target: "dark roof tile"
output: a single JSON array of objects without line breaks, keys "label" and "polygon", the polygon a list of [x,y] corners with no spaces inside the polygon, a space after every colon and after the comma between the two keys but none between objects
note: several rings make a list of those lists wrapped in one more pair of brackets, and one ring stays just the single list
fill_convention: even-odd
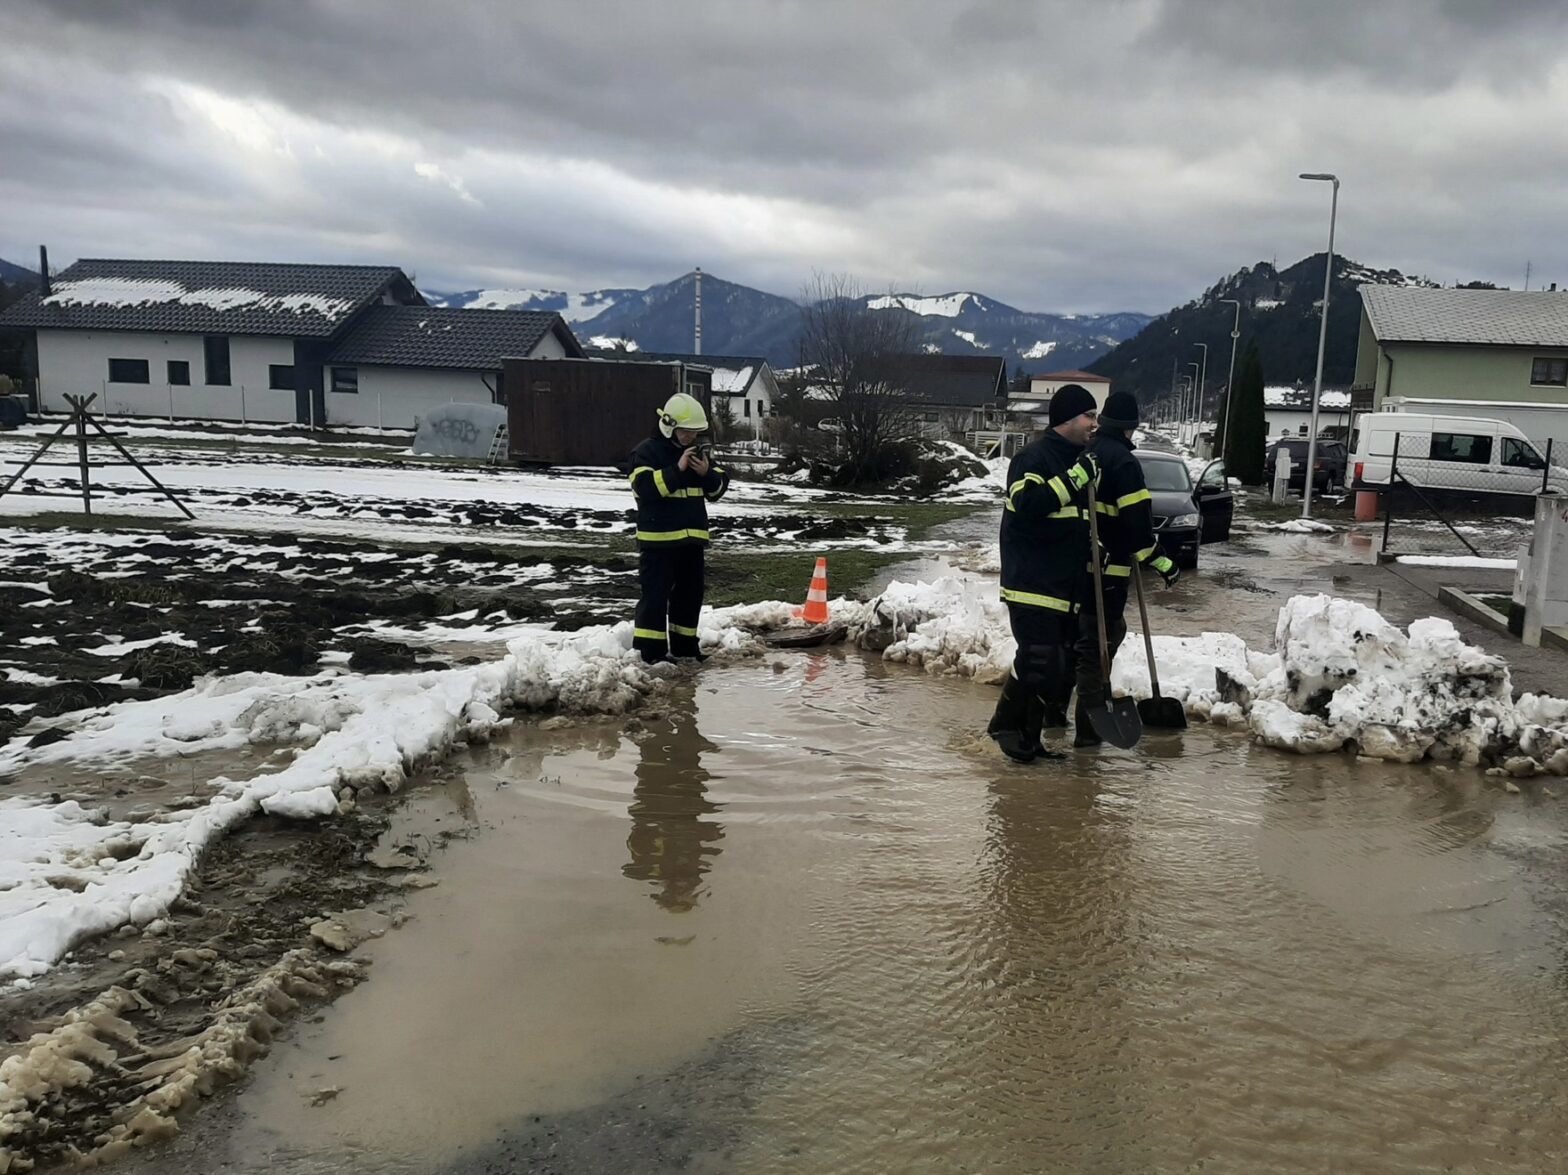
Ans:
[{"label": "dark roof tile", "polygon": [[390,284],[398,296],[412,302],[420,297],[398,267],[378,266],[83,259],[52,280],[50,296],[32,293],[0,315],[0,327],[23,328],[144,331],[328,338],[340,330],[357,311],[377,299]]},{"label": "dark roof tile", "polygon": [[466,370],[500,370],[502,357],[526,357],[557,325],[571,343],[567,354],[580,358],[583,353],[559,314],[550,311],[476,310],[469,309],[377,305],[367,308],[333,350],[327,360],[331,364],[427,367]]}]

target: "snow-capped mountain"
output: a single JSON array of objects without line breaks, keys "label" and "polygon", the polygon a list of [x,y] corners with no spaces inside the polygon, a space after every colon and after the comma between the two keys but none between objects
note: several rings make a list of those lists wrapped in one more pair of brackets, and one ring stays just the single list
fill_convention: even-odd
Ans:
[{"label": "snow-capped mountain", "polygon": [[568,323],[574,326],[589,322],[613,307],[623,299],[641,293],[634,289],[607,289],[578,293],[540,289],[498,287],[465,291],[449,294],[426,293],[426,299],[432,306],[478,309],[546,310],[559,312]]},{"label": "snow-capped mountain", "polygon": [[[925,351],[1000,356],[1012,370],[1043,371],[1083,367],[1141,329],[1150,319],[1143,314],[1059,315],[1025,312],[973,291],[957,291],[934,296],[904,293],[869,296],[864,301],[871,310],[915,315],[917,344]],[[688,273],[673,281],[642,290],[608,289],[579,294],[532,288],[496,288],[426,296],[432,305],[485,309],[551,310],[560,312],[586,344],[656,351],[690,352],[694,344],[694,274]],[[713,354],[761,355],[777,366],[793,366],[798,360],[800,306],[793,300],[703,274],[703,351]]]}]

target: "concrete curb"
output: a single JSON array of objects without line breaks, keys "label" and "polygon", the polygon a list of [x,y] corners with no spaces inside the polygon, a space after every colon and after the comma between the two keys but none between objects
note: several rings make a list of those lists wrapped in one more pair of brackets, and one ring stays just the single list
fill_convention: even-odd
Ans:
[{"label": "concrete curb", "polygon": [[1447,586],[1440,586],[1437,597],[1441,603],[1470,620],[1498,634],[1517,639],[1509,630],[1507,617],[1503,616],[1468,593],[1459,589]]}]

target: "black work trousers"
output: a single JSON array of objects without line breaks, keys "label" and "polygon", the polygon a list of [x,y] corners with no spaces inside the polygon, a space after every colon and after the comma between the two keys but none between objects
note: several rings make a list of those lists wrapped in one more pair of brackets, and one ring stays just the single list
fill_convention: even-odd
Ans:
[{"label": "black work trousers", "polygon": [[1010,625],[1017,647],[1012,672],[988,727],[988,733],[1018,732],[1038,739],[1047,709],[1065,710],[1073,687],[1073,645],[1077,638],[1078,620],[1073,615],[1049,609],[1008,603]]},{"label": "black work trousers", "polygon": [[698,542],[682,542],[668,546],[648,545],[641,548],[639,571],[641,594],[635,614],[633,647],[640,651],[645,661],[654,661],[664,656],[689,657],[699,654],[698,624],[705,588],[705,544]]},{"label": "black work trousers", "polygon": [[[1080,731],[1088,729],[1085,708],[1103,704],[1109,693],[1109,683],[1104,680],[1101,666],[1098,622],[1094,611],[1087,609],[1079,616],[1079,633],[1073,650],[1078,694],[1076,706],[1075,727]],[[1125,618],[1126,593],[1106,592],[1105,605],[1106,642],[1108,651],[1107,659],[1112,662],[1127,633]]]}]

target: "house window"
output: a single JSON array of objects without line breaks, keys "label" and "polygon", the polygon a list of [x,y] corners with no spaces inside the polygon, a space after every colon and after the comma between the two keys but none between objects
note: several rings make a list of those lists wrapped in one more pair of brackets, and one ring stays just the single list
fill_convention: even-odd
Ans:
[{"label": "house window", "polygon": [[1308,435],[1309,429],[1309,425],[1305,423],[1299,425],[1298,430],[1298,436],[1304,437]]},{"label": "house window", "polygon": [[358,394],[358,373],[356,367],[332,367],[331,372],[331,392],[338,394]]},{"label": "house window", "polygon": [[293,365],[274,364],[269,366],[269,388],[273,390],[295,390],[295,370]]},{"label": "house window", "polygon": [[150,383],[149,362],[144,359],[109,358],[108,363],[108,381],[114,383],[129,383],[146,384]]},{"label": "house window", "polygon": [[1531,385],[1568,386],[1568,357],[1538,357],[1532,361]]},{"label": "house window", "polygon": [[1493,437],[1473,434],[1434,433],[1432,437],[1430,455],[1432,460],[1436,460],[1485,465],[1490,461]]},{"label": "house window", "polygon": [[750,418],[752,414],[751,407],[751,402],[748,400],[742,400],[743,410],[743,416],[746,418]]},{"label": "house window", "polygon": [[167,382],[171,385],[186,386],[190,385],[190,365],[188,361],[176,360],[168,360],[167,365]]},{"label": "house window", "polygon": [[937,423],[939,420],[939,413],[935,412],[925,412],[922,416],[923,421],[927,423]]},{"label": "house window", "polygon": [[229,337],[225,336],[205,336],[204,341],[205,383],[210,386],[229,386],[231,382]]}]

